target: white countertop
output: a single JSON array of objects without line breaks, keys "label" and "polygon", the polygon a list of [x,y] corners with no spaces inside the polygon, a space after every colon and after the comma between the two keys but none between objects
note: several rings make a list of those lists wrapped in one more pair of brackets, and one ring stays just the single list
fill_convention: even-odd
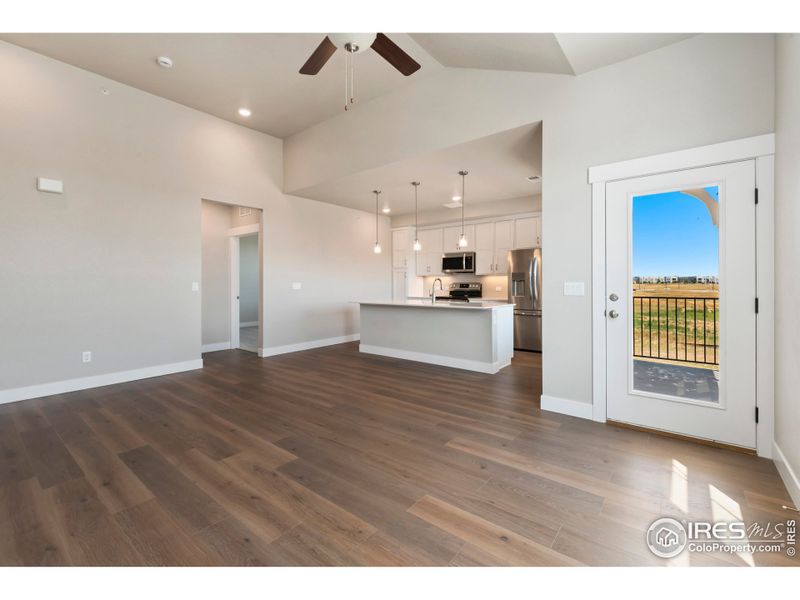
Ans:
[{"label": "white countertop", "polygon": [[445,309],[468,310],[488,310],[515,305],[499,300],[495,301],[487,300],[473,301],[467,302],[459,301],[437,300],[434,304],[428,299],[408,299],[404,301],[362,301],[357,303],[361,305],[394,307],[403,308],[424,308]]}]

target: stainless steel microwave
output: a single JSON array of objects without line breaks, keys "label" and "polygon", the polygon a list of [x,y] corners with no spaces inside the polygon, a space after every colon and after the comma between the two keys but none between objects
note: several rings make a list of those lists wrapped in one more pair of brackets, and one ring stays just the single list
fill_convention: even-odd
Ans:
[{"label": "stainless steel microwave", "polygon": [[444,253],[442,260],[442,273],[475,273],[475,252],[461,252],[459,253]]}]

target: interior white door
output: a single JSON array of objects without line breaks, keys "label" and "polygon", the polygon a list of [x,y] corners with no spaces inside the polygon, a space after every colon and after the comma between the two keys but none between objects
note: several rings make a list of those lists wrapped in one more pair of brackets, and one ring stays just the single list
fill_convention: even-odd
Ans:
[{"label": "interior white door", "polygon": [[755,161],[739,162],[613,182],[606,185],[607,281],[606,318],[607,336],[607,417],[613,420],[748,448],[756,446],[756,308]]}]

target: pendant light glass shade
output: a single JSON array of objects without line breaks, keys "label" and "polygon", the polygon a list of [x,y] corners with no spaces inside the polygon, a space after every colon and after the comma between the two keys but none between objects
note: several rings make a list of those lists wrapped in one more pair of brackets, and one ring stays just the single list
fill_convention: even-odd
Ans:
[{"label": "pendant light glass shade", "polygon": [[461,175],[462,181],[461,208],[461,234],[458,243],[458,248],[465,248],[468,244],[464,231],[465,231],[464,222],[464,207],[466,198],[465,197],[465,178],[468,173],[465,169],[461,171],[459,171],[459,175]]},{"label": "pendant light glass shade", "polygon": [[422,250],[422,246],[418,238],[418,187],[421,183],[417,181],[411,183],[414,188],[415,212],[415,237],[413,245],[413,251],[418,252]]},{"label": "pendant light glass shade", "polygon": [[382,251],[379,241],[379,196],[381,192],[380,190],[372,190],[375,195],[375,236],[375,245],[373,250],[375,254],[380,254]]}]

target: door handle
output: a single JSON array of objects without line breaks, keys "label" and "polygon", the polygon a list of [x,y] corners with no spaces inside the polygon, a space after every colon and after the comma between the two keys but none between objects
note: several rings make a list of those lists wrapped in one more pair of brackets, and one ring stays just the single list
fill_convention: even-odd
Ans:
[{"label": "door handle", "polygon": [[618,318],[620,316],[619,315],[618,311],[611,309],[608,313],[609,318],[614,319]]}]

